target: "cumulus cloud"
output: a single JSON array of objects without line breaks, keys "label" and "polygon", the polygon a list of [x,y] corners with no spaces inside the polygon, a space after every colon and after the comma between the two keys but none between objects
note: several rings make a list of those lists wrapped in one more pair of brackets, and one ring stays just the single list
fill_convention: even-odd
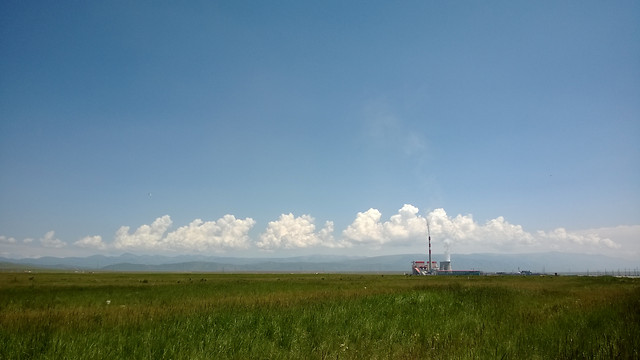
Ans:
[{"label": "cumulus cloud", "polygon": [[389,221],[383,224],[384,231],[390,239],[397,240],[401,240],[412,239],[419,236],[424,236],[426,229],[426,222],[424,218],[418,214],[419,210],[417,207],[407,204],[405,204],[402,208],[398,210],[398,214],[391,216]]},{"label": "cumulus cloud", "polygon": [[178,251],[182,250],[193,251],[203,251],[207,250],[220,251],[245,248],[249,247],[249,238],[248,233],[255,223],[254,219],[237,219],[232,215],[226,215],[216,221],[204,221],[200,219],[196,219],[186,226],[181,227],[174,231],[166,233],[172,224],[170,216],[166,215],[156,219],[151,225],[142,225],[131,234],[128,226],[121,227],[116,233],[114,247],[118,249],[136,249],[170,251]]},{"label": "cumulus cloud", "polygon": [[466,249],[472,251],[486,251],[490,250],[507,251],[515,250],[525,252],[534,250],[539,251],[552,250],[567,251],[590,248],[605,248],[618,249],[620,245],[609,238],[603,237],[596,232],[570,232],[563,228],[559,228],[548,232],[542,231],[531,233],[524,230],[522,226],[509,223],[501,216],[490,220],[483,224],[476,222],[471,215],[458,215],[454,217],[448,216],[444,209],[436,209],[427,215],[431,226],[431,232],[437,238],[441,238],[447,247],[451,243],[459,249]]},{"label": "cumulus cloud", "polygon": [[43,238],[40,239],[41,244],[45,247],[52,248],[61,248],[67,246],[66,242],[63,241],[59,239],[55,238],[55,233],[53,230],[46,233]]},{"label": "cumulus cloud", "polygon": [[379,246],[388,243],[404,243],[416,240],[421,236],[426,235],[426,221],[424,217],[418,215],[419,209],[409,204],[405,204],[396,214],[390,217],[389,221],[381,222],[382,215],[380,211],[372,208],[364,212],[359,212],[354,220],[343,232],[343,236],[346,242],[352,245],[361,244],[367,244],[375,246]]},{"label": "cumulus cloud", "polygon": [[[172,231],[173,223],[169,215],[160,216],[150,224],[141,225],[133,231],[129,226],[123,226],[118,229],[112,242],[105,242],[100,235],[88,236],[73,242],[76,248],[104,250],[135,250],[151,252],[220,252],[244,249],[262,250],[326,248],[353,248],[349,251],[382,250],[392,252],[395,247],[425,248],[428,223],[435,251],[464,253],[493,252],[505,253],[555,251],[585,253],[598,253],[615,256],[634,258],[640,257],[640,225],[573,231],[562,228],[529,232],[520,225],[509,223],[502,215],[481,223],[469,215],[449,216],[442,207],[422,215],[417,207],[407,203],[386,220],[378,209],[372,208],[356,214],[354,221],[334,237],[334,223],[327,220],[320,229],[311,215],[296,216],[291,213],[281,215],[277,220],[269,222],[263,232],[254,240],[249,233],[256,223],[252,218],[239,219],[232,215],[226,215],[214,221],[195,220]],[[27,238],[21,241],[13,237],[0,235],[0,243],[6,249],[46,248],[47,254],[66,247],[67,243],[57,238],[53,230],[38,239]]]},{"label": "cumulus cloud", "polygon": [[640,225],[621,225],[619,226],[602,228],[590,229],[578,231],[575,233],[587,236],[596,236],[608,243],[607,239],[613,242],[612,246],[607,246],[604,250],[601,246],[598,250],[599,253],[631,259],[640,259]]},{"label": "cumulus cloud", "polygon": [[383,233],[383,227],[380,221],[382,215],[380,211],[376,209],[371,208],[364,212],[358,212],[355,220],[343,231],[343,235],[348,242],[359,244],[365,244],[370,243],[381,244],[385,242],[385,239]]},{"label": "cumulus cloud", "polygon": [[605,247],[613,249],[620,248],[620,245],[608,238],[603,238],[598,234],[594,232],[590,233],[574,233],[568,232],[563,228],[558,228],[550,232],[538,231],[538,236],[541,238],[550,240],[557,243],[567,243],[582,246],[588,246]]},{"label": "cumulus cloud", "polygon": [[8,237],[3,235],[0,235],[0,243],[10,244],[14,244],[16,243],[16,239],[12,237]]},{"label": "cumulus cloud", "polygon": [[146,249],[160,249],[162,244],[161,243],[165,233],[172,223],[169,215],[165,215],[158,218],[150,225],[141,225],[133,234],[129,234],[130,226],[122,226],[117,230],[115,238],[114,246],[119,249],[135,248]]},{"label": "cumulus cloud", "polygon": [[323,245],[329,247],[344,247],[345,245],[341,242],[336,242],[333,236],[334,228],[334,223],[331,221],[326,221],[324,226],[318,233],[319,238],[321,239]]},{"label": "cumulus cloud", "polygon": [[85,248],[93,248],[101,250],[103,250],[107,249],[107,245],[102,241],[102,237],[99,235],[95,235],[97,236],[88,236],[81,239],[75,242],[74,241],[74,245]]},{"label": "cumulus cloud", "polygon": [[175,231],[168,234],[162,243],[166,248],[180,250],[196,250],[200,251],[211,250],[244,249],[249,247],[249,238],[248,233],[255,223],[254,219],[237,219],[232,215],[226,215],[216,221],[209,221],[205,222],[200,219],[196,219],[188,225],[179,228]]},{"label": "cumulus cloud", "polygon": [[489,220],[483,226],[474,220],[472,215],[458,215],[454,217],[448,216],[444,209],[439,208],[433,211],[427,215],[430,225],[431,233],[437,236],[459,244],[466,244],[481,243],[493,246],[510,246],[518,244],[525,245],[531,245],[536,243],[536,239],[519,225],[510,224],[502,216]]},{"label": "cumulus cloud", "polygon": [[504,217],[500,216],[482,223],[477,222],[472,215],[463,215],[449,216],[443,208],[433,210],[424,217],[419,214],[419,208],[406,203],[400,210],[387,221],[383,221],[381,212],[373,208],[357,214],[356,218],[342,233],[343,241],[350,246],[367,246],[376,249],[386,246],[406,245],[417,244],[426,239],[428,221],[433,243],[442,245],[442,249],[447,255],[450,251],[471,252],[486,252],[490,251],[505,252],[523,252],[557,250],[562,251],[609,248],[618,249],[621,245],[607,237],[600,236],[597,231],[589,232],[570,232],[562,228],[556,229],[548,232],[540,231],[533,233],[528,232],[520,225],[509,223]]},{"label": "cumulus cloud", "polygon": [[299,217],[295,217],[292,213],[287,214],[282,214],[278,220],[269,222],[265,232],[260,235],[260,240],[255,244],[260,248],[267,250],[282,248],[287,249],[304,248],[321,245],[331,247],[338,247],[341,245],[334,242],[333,235],[333,222],[327,221],[324,227],[318,232],[316,232],[315,219],[308,215],[303,215]]}]

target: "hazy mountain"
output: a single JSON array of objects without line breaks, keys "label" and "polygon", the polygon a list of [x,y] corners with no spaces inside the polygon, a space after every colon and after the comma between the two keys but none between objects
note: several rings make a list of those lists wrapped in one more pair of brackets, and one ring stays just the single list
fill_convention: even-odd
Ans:
[{"label": "hazy mountain", "polygon": [[[282,258],[254,258],[220,257],[197,255],[184,255],[172,257],[156,255],[137,255],[126,253],[119,256],[109,256],[97,255],[86,257],[72,257],[62,258],[48,257],[21,259],[17,260],[0,258],[6,270],[31,267],[38,268],[69,270],[136,271],[224,272],[389,272],[402,273],[410,271],[410,263],[414,260],[426,260],[425,254],[410,254],[369,257],[356,257],[332,255],[318,255]],[[594,255],[555,253],[551,252],[531,254],[452,254],[451,261],[453,270],[480,270],[486,272],[516,272],[522,270],[545,273],[589,272],[636,271],[640,268],[640,261],[632,261]],[[435,254],[432,259],[437,261],[444,259],[443,255]]]}]

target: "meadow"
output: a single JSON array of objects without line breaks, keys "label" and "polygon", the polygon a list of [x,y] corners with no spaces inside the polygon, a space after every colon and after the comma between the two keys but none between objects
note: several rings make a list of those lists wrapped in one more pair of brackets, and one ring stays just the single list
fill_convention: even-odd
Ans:
[{"label": "meadow", "polygon": [[390,275],[330,274],[256,274],[24,273],[3,272],[0,278],[0,359],[368,359],[636,359],[640,358],[640,279],[607,277],[517,276],[426,277]]}]

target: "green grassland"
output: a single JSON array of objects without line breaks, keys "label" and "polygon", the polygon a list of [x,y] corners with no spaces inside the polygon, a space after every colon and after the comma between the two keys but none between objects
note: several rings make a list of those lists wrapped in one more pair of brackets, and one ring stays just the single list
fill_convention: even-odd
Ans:
[{"label": "green grassland", "polygon": [[513,276],[429,277],[347,274],[206,274],[42,273],[32,274],[0,272],[0,359],[350,359],[413,359],[424,358],[447,359],[638,359],[640,355],[640,279],[605,277],[517,277]]}]

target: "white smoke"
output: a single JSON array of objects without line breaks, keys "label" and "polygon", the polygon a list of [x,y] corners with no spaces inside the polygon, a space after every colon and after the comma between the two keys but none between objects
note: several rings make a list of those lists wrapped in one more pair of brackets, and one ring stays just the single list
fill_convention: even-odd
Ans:
[{"label": "white smoke", "polygon": [[444,253],[445,261],[451,261],[451,240],[447,238],[448,239],[443,240],[444,249]]}]

